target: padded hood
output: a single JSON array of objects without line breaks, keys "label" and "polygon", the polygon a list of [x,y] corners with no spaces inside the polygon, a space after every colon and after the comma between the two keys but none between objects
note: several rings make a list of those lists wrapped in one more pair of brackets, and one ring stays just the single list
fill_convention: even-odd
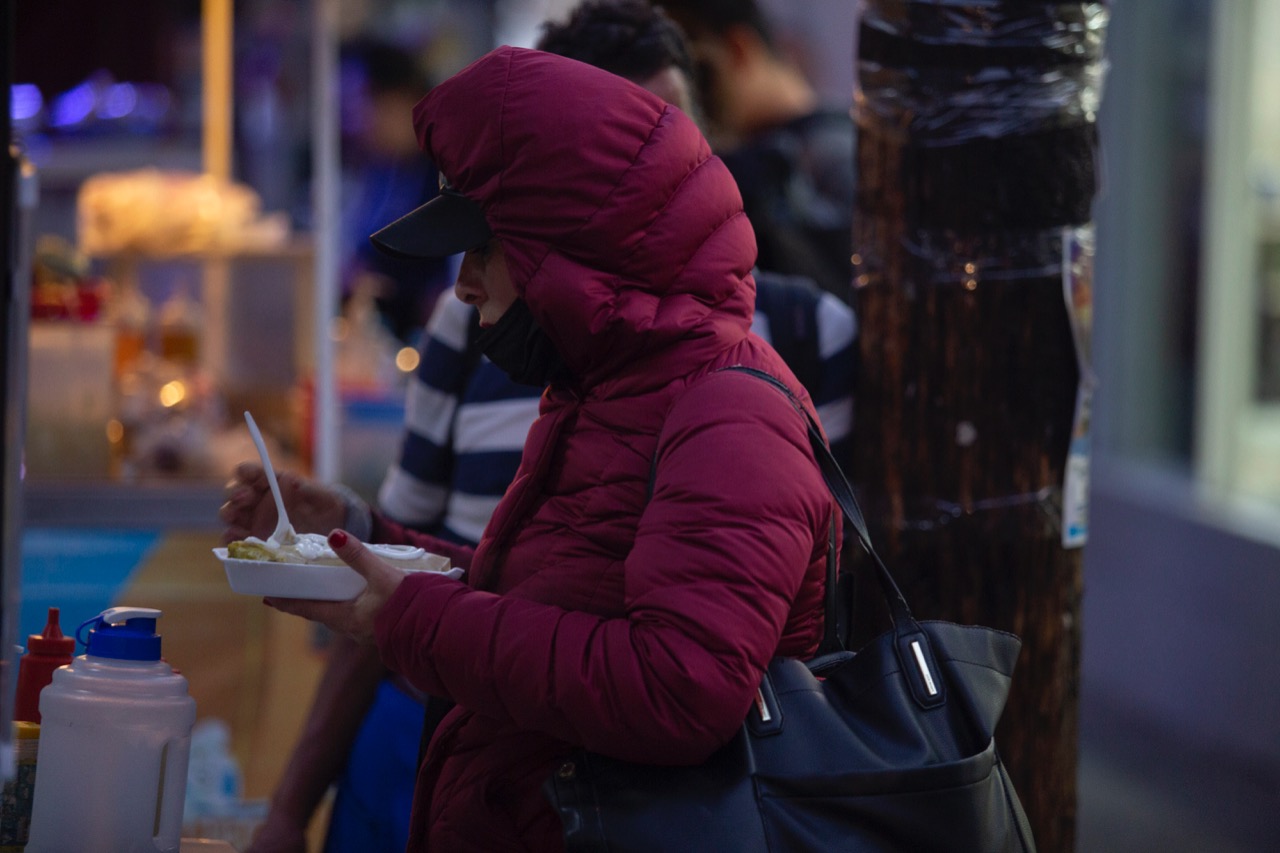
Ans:
[{"label": "padded hood", "polygon": [[[754,237],[734,181],[689,117],[637,85],[587,64],[539,51],[504,47],[491,52],[435,88],[415,107],[414,122],[420,145],[456,190],[479,204],[492,231],[502,241],[514,283],[574,375],[588,388],[611,382],[648,384],[632,366],[643,364],[650,381],[663,381],[663,353],[677,341],[697,341],[696,352],[709,360],[748,335],[755,294],[750,272],[756,257]],[[679,361],[688,365],[691,352],[685,347]]]}]

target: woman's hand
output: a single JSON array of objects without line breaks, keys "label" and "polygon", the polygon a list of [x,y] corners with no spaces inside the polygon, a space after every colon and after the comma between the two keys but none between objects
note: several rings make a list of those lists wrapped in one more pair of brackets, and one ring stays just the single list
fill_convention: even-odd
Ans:
[{"label": "woman's hand", "polygon": [[264,599],[265,603],[283,612],[318,622],[361,643],[372,643],[374,622],[378,613],[406,576],[405,570],[396,567],[370,552],[362,543],[342,530],[332,530],[328,540],[335,553],[354,570],[366,579],[366,588],[350,601],[335,602],[298,599],[272,598]]},{"label": "woman's hand", "polygon": [[[219,517],[228,526],[221,537],[225,543],[252,536],[265,540],[274,531],[277,520],[277,512],[265,472],[258,464],[246,462],[237,466],[226,488],[227,499],[219,510]],[[280,472],[278,478],[281,493],[292,525],[298,533],[323,533],[340,527],[345,523],[347,507],[343,496],[337,491],[305,478],[286,472]]]}]

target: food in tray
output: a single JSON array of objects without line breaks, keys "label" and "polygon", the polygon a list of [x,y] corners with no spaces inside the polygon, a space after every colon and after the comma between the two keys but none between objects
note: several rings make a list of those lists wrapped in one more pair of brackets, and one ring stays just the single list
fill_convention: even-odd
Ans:
[{"label": "food in tray", "polygon": [[289,560],[284,554],[283,549],[272,550],[265,543],[252,540],[241,540],[229,543],[227,547],[228,556],[235,559],[280,562],[302,562],[302,560]]},{"label": "food in tray", "polygon": [[[274,542],[251,538],[233,543],[228,547],[212,549],[223,563],[230,587],[234,592],[258,596],[338,601],[352,599],[367,586],[364,577],[341,561],[331,550],[322,536],[290,534],[286,544],[277,547]],[[463,568],[450,568],[450,558],[407,546],[365,545],[371,550],[408,572],[427,572],[457,579],[463,575]]]},{"label": "food in tray", "polygon": [[[319,565],[342,566],[346,565],[329,546],[326,537],[320,534],[297,534],[292,541],[278,546],[274,543],[251,537],[229,543],[227,547],[227,556],[232,559],[283,563],[298,565]],[[400,568],[411,570],[446,571],[449,567],[449,559],[413,546],[374,544],[365,544],[366,548]]]},{"label": "food in tray", "polygon": [[[214,553],[222,562],[231,588],[234,592],[258,596],[324,600],[350,600],[367,586],[364,577],[338,559],[330,549],[308,548],[308,539],[297,537],[281,548],[258,539],[243,540],[228,547],[213,548]],[[381,545],[367,547],[409,572],[428,572],[458,580],[463,574],[463,568],[450,568],[449,558],[409,547]],[[312,546],[322,537],[309,540]],[[229,552],[233,549],[242,556],[238,557]]]}]

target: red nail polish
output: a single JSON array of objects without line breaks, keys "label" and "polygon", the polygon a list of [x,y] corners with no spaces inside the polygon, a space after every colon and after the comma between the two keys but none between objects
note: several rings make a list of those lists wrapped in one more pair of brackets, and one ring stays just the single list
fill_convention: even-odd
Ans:
[{"label": "red nail polish", "polygon": [[346,545],[348,538],[347,534],[341,530],[333,530],[328,538],[329,543],[332,548],[337,549]]}]

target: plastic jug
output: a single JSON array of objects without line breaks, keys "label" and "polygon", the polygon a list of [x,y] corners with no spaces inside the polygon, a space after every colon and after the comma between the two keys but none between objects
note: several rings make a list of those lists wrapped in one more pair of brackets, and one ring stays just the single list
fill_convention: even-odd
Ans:
[{"label": "plastic jug", "polygon": [[185,679],[160,659],[161,637],[154,631],[160,610],[117,606],[80,625],[75,638],[87,646],[86,653],[54,672],[52,682],[42,691],[39,702],[42,721],[32,820],[26,853],[177,853],[180,848],[184,798],[192,729],[197,711]]}]

